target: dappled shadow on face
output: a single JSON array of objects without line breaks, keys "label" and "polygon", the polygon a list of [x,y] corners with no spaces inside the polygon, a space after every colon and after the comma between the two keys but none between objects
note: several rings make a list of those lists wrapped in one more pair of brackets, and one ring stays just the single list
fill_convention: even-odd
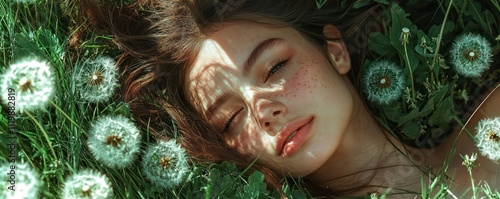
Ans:
[{"label": "dappled shadow on face", "polygon": [[209,107],[216,101],[216,98],[224,93],[229,93],[231,96],[231,106],[236,103],[236,106],[242,106],[243,109],[240,123],[234,127],[235,132],[224,134],[225,142],[232,148],[239,153],[245,155],[251,162],[263,149],[275,146],[270,142],[263,142],[271,138],[261,135],[261,129],[253,116],[252,105],[243,98],[245,89],[243,85],[241,60],[237,58],[240,54],[233,50],[226,50],[225,46],[230,45],[234,45],[232,40],[217,41],[213,40],[207,40],[198,57],[190,71],[187,84],[190,98],[192,103],[207,121],[217,129],[221,129],[220,121],[213,121],[214,116],[208,111]]}]

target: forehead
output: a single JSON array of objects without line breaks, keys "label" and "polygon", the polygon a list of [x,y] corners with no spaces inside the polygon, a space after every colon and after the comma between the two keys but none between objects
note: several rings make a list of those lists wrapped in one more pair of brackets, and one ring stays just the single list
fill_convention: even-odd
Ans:
[{"label": "forehead", "polygon": [[195,103],[195,107],[206,111],[208,107],[214,101],[215,96],[228,88],[237,88],[238,82],[244,63],[252,51],[260,42],[270,38],[282,38],[286,40],[294,39],[299,34],[290,28],[274,28],[262,25],[246,23],[240,24],[232,24],[212,34],[203,41],[197,56],[189,71],[187,79],[187,87],[191,101]]}]

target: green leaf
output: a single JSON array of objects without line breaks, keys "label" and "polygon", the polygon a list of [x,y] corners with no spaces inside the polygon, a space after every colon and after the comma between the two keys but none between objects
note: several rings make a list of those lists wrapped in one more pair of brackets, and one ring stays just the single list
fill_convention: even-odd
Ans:
[{"label": "green leaf", "polygon": [[384,113],[387,118],[388,119],[393,122],[397,122],[400,121],[400,117],[404,114],[402,113],[403,109],[400,107],[402,106],[398,103],[396,104],[392,104],[388,106],[383,106],[383,109]]},{"label": "green leaf", "polygon": [[306,199],[307,197],[305,193],[299,190],[293,190],[291,193],[289,198],[292,199]]},{"label": "green leaf", "polygon": [[14,37],[14,52],[15,58],[19,59],[25,57],[34,55],[45,58],[46,60],[50,60],[54,63],[60,62],[65,53],[64,47],[56,36],[50,30],[44,29],[40,29],[30,32],[25,32],[17,33]]},{"label": "green leaf", "polygon": [[[454,21],[448,20],[445,25],[443,31],[443,38],[447,38],[444,36],[451,34],[454,30],[456,26],[456,25]],[[431,37],[437,37],[439,34],[440,33],[442,24],[438,24],[440,25],[434,25],[429,29],[428,34]]]},{"label": "green leaf", "polygon": [[[426,116],[428,116],[434,110],[436,106],[445,96],[448,92],[450,88],[450,85],[446,85],[439,89],[439,91],[434,95],[428,99],[425,105],[422,109],[415,109],[408,114],[402,117],[401,118],[397,126],[401,126],[410,121],[415,119],[419,120]],[[452,85],[454,81],[453,80]]]},{"label": "green leaf", "polygon": [[369,35],[369,46],[368,46],[370,50],[382,56],[385,56],[392,48],[390,44],[390,41],[389,37],[379,32],[374,32]]},{"label": "green leaf", "polygon": [[251,175],[249,177],[248,184],[249,185],[245,186],[244,192],[245,190],[245,198],[263,198],[268,195],[267,189],[266,188],[266,184],[264,181],[264,175],[260,172],[256,171]]},{"label": "green leaf", "polygon": [[491,30],[493,25],[493,28],[496,23],[497,25],[497,21],[495,17],[489,10],[485,10],[483,13],[486,25],[488,26],[483,28],[486,29],[489,33],[493,32],[495,31]]},{"label": "green leaf", "polygon": [[320,8],[328,1],[326,0],[316,0],[316,5],[318,9],[322,9]]},{"label": "green leaf", "polygon": [[428,123],[431,125],[438,125],[442,128],[444,128],[448,127],[449,122],[451,118],[454,114],[453,113],[453,100],[451,96],[449,96],[442,100],[441,102],[437,103],[437,107],[436,109],[431,116]]},{"label": "green leaf", "polygon": [[421,128],[421,123],[418,121],[412,121],[407,123],[406,123],[402,128],[401,132],[408,138],[413,140],[419,137],[420,136]]},{"label": "green leaf", "polygon": [[228,162],[224,162],[221,164],[217,164],[213,166],[210,170],[209,179],[210,179],[208,184],[206,197],[211,198],[218,196],[224,196],[230,198],[234,198],[235,194],[238,190],[234,187],[237,187],[239,183],[237,183],[238,177],[237,167],[233,164]]},{"label": "green leaf", "polygon": [[434,53],[436,49],[436,43],[431,41],[433,40],[422,32],[424,31],[418,31],[417,36],[419,40],[418,43],[419,44],[415,46],[415,51],[420,55],[424,57],[434,57]]}]

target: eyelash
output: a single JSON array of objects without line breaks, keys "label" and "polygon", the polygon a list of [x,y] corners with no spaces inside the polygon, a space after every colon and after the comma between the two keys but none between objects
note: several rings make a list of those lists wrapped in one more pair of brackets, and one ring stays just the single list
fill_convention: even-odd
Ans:
[{"label": "eyelash", "polygon": [[279,73],[284,66],[287,62],[288,60],[282,58],[274,62],[269,66],[273,66],[269,69],[268,75],[265,80],[264,82],[268,82],[266,81],[273,75]]},{"label": "eyelash", "polygon": [[231,117],[227,119],[224,123],[224,128],[223,133],[226,133],[229,129],[231,126],[231,125],[235,118],[238,113],[244,109],[241,109],[239,110],[233,114],[232,115]]}]

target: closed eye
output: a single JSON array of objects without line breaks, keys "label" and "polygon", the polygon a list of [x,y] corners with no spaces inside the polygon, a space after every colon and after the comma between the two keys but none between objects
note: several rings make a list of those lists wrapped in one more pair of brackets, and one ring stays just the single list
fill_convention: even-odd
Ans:
[{"label": "closed eye", "polygon": [[272,67],[270,69],[266,78],[264,82],[267,82],[268,79],[275,74],[279,73],[283,67],[284,67],[288,60],[284,59],[280,59],[277,61],[273,63],[275,64],[271,64]]},{"label": "closed eye", "polygon": [[232,126],[234,122],[233,122],[237,115],[237,114],[243,110],[243,108],[242,108],[233,114],[232,115],[232,116],[228,118],[224,124],[224,128],[223,133],[227,133],[230,129]]}]

